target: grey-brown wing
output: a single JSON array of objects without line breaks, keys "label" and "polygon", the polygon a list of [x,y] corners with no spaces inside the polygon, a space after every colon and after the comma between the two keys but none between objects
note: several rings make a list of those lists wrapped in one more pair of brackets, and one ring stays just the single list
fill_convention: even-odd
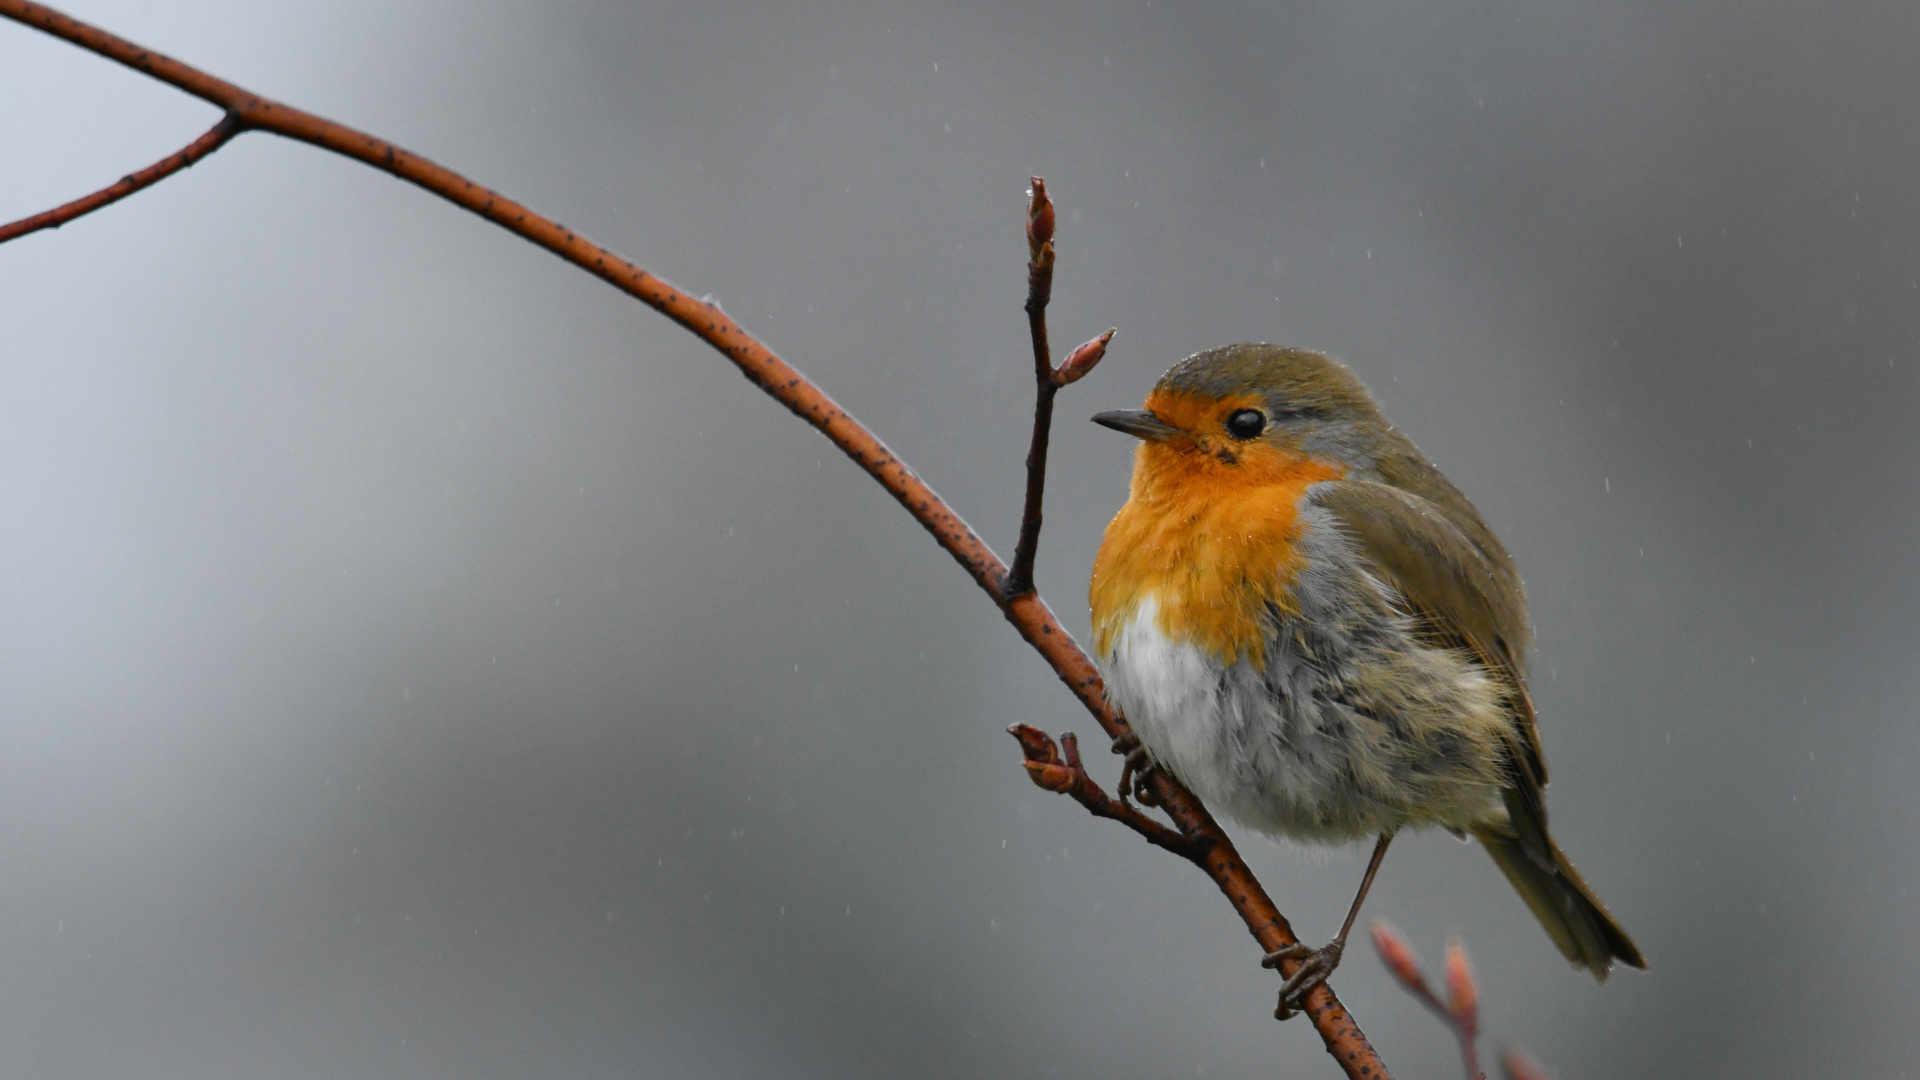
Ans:
[{"label": "grey-brown wing", "polygon": [[1518,738],[1509,748],[1516,785],[1509,798],[1517,832],[1539,851],[1548,850],[1543,788],[1548,778],[1534,710],[1523,679],[1524,656],[1529,637],[1524,597],[1517,574],[1503,553],[1487,553],[1436,504],[1399,488],[1368,481],[1333,481],[1313,485],[1307,497],[1334,515],[1386,582],[1399,592],[1424,634],[1436,645],[1466,650],[1505,684],[1506,700],[1517,721]]}]

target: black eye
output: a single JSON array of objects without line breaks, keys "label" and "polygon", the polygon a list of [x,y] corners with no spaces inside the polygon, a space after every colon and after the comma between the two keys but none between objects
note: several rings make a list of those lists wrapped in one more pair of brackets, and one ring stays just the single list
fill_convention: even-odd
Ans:
[{"label": "black eye", "polygon": [[1231,436],[1240,440],[1246,440],[1254,438],[1261,434],[1267,425],[1267,418],[1262,412],[1252,409],[1243,409],[1231,413],[1224,424]]}]

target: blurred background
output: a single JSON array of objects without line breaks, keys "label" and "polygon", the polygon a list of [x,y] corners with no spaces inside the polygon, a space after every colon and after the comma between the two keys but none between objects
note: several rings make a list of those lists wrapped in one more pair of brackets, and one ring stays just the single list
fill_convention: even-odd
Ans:
[{"label": "blurred background", "polygon": [[[1090,732],[1092,722],[944,553],[865,476],[688,334],[553,257],[363,166],[257,133],[130,202],[0,249],[0,1035],[8,1073],[41,1077],[955,1077],[1335,1076],[1310,1027],[1270,1019],[1277,979],[1204,876],[1027,782],[1006,724]],[[1489,1044],[1521,1043],[1566,1077],[1904,1075],[1917,1068],[1920,631],[1920,9],[1908,4],[1403,2],[1030,4],[355,2],[319,5],[73,0],[71,13],[253,89],[390,138],[536,207],[726,309],[870,424],[1006,554],[1016,527],[1031,391],[1022,306],[1026,177],[1045,175],[1060,205],[1055,347],[1120,327],[1108,361],[1061,398],[1039,585],[1083,636],[1086,575],[1104,523],[1124,500],[1131,442],[1084,417],[1137,403],[1173,360],[1239,339],[1309,346],[1345,358],[1506,539],[1528,581],[1556,834],[1651,959],[1601,986],[1571,972],[1484,855],[1439,834],[1397,843],[1366,911],[1403,926],[1431,966],[1460,934],[1480,971]],[[0,220],[49,208],[174,151],[217,119],[207,105],[16,24],[0,24]],[[1358,948],[1333,982],[1400,1076],[1455,1075],[1453,1042]],[[1247,836],[1244,849],[1304,938],[1334,933],[1366,853],[1299,851]]]}]

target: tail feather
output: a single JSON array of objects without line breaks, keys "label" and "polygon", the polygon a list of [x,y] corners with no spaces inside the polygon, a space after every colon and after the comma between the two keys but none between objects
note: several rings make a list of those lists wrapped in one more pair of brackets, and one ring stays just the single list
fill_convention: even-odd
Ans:
[{"label": "tail feather", "polygon": [[1638,969],[1646,965],[1636,946],[1589,888],[1560,849],[1542,831],[1547,857],[1543,858],[1518,835],[1490,830],[1474,830],[1477,838],[1569,961],[1604,982],[1614,959]]}]

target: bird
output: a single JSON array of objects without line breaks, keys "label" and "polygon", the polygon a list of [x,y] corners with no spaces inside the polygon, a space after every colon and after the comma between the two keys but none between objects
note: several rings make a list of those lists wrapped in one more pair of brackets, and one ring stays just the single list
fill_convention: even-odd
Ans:
[{"label": "bird", "polygon": [[1604,982],[1614,962],[1645,968],[1640,951],[1548,833],[1544,791],[1549,776],[1526,678],[1531,629],[1520,575],[1510,555],[1467,498],[1384,416],[1363,383],[1342,363],[1314,351],[1247,342],[1200,352],[1176,364],[1157,382],[1141,409],[1100,412],[1092,421],[1137,438],[1128,500],[1104,531],[1089,587],[1096,665],[1133,732],[1115,744],[1130,757],[1120,785],[1123,799],[1145,769],[1163,768],[1210,805],[1248,827],[1283,840],[1323,845],[1375,840],[1373,854],[1338,936],[1321,949],[1295,944],[1263,957],[1265,967],[1301,961],[1282,987],[1277,1015],[1285,1020],[1334,969],[1391,840],[1401,830],[1436,826],[1483,846],[1567,960]]}]

